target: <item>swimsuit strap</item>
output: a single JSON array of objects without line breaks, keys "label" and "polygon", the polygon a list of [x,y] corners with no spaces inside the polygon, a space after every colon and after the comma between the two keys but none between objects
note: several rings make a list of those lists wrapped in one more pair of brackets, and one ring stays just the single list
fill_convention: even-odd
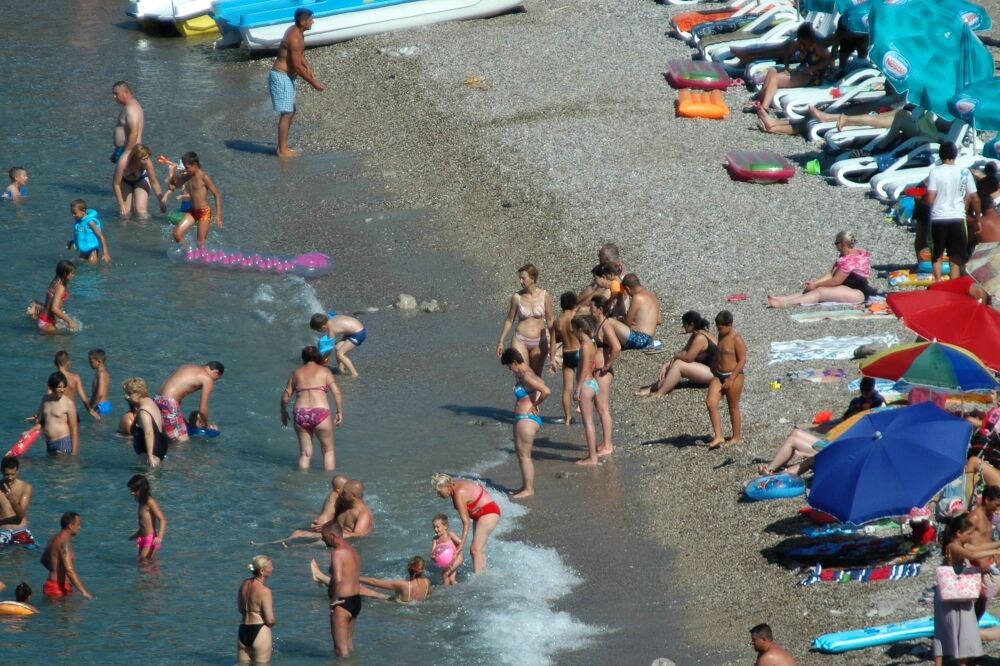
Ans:
[{"label": "swimsuit strap", "polygon": [[467,510],[478,503],[485,493],[485,489],[483,486],[479,486],[480,491],[478,496],[473,500],[467,503]]},{"label": "swimsuit strap", "polygon": [[329,385],[319,387],[310,387],[296,388],[295,391],[297,394],[302,392],[309,391],[316,391],[327,392]]}]

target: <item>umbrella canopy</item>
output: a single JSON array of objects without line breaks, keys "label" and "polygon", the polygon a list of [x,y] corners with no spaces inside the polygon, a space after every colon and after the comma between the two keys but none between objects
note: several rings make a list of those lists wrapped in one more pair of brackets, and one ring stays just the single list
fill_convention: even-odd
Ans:
[{"label": "umbrella canopy", "polygon": [[974,123],[978,129],[993,131],[1000,130],[1000,78],[991,78],[974,83],[953,97],[948,102],[949,110],[958,118],[968,123]]},{"label": "umbrella canopy", "polygon": [[901,379],[911,384],[955,391],[996,390],[1000,387],[990,370],[972,353],[953,345],[936,342],[919,342],[914,344],[899,345],[879,353],[861,362],[860,367],[862,374],[868,377],[896,380]]},{"label": "umbrella canopy", "polygon": [[[837,8],[841,15],[840,21],[845,25],[848,31],[858,34],[868,34],[870,25],[870,14],[872,6],[872,0],[837,0]],[[992,26],[991,18],[984,8],[964,0],[942,0],[937,3],[942,8],[953,11],[975,32],[990,30]]]},{"label": "umbrella canopy", "polygon": [[928,402],[906,408],[869,413],[840,437],[817,454],[814,465],[815,474],[808,500],[809,506],[830,514],[845,522],[860,524],[880,518],[907,514],[911,508],[923,506],[943,487],[963,473],[972,427],[967,421],[949,414],[932,403]]},{"label": "umbrella canopy", "polygon": [[973,83],[993,76],[994,64],[990,54],[957,12],[931,0],[871,0],[869,60],[881,70],[897,92],[906,93],[908,101],[948,119],[952,118],[947,101]]},{"label": "umbrella canopy", "polygon": [[1000,372],[1000,313],[970,296],[941,290],[927,290],[914,292],[889,294],[886,301],[894,314],[901,319],[904,326],[923,338],[955,345],[973,353],[989,368]]}]

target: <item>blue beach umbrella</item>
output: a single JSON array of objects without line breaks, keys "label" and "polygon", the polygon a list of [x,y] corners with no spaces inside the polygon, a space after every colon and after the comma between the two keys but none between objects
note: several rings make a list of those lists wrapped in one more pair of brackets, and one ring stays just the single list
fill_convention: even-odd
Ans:
[{"label": "blue beach umbrella", "polygon": [[848,523],[861,524],[880,518],[907,514],[911,508],[923,506],[942,488],[962,474],[973,426],[965,420],[951,415],[929,401],[911,407],[869,413],[833,442],[817,454],[814,466],[815,474],[808,500],[810,506]]},{"label": "blue beach umbrella", "polygon": [[[872,0],[837,0],[837,7],[841,14],[841,22],[845,24],[848,31],[858,34],[867,34],[869,29]],[[940,8],[957,13],[962,20],[975,32],[990,30],[992,26],[992,21],[986,10],[979,6],[965,0],[942,0],[934,4]]]},{"label": "blue beach umbrella", "polygon": [[974,83],[948,101],[948,106],[954,116],[983,130],[996,131],[1000,130],[1000,78],[992,78]]},{"label": "blue beach umbrella", "polygon": [[994,69],[993,58],[957,12],[942,6],[933,0],[872,0],[871,6],[869,59],[882,71],[897,92],[905,93],[908,101],[947,119],[952,118],[947,101],[974,82],[992,77]]}]

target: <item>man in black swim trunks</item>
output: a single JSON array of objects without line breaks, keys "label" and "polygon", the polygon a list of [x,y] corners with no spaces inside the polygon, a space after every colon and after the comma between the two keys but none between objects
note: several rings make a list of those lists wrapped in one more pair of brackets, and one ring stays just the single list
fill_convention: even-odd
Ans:
[{"label": "man in black swim trunks", "polygon": [[321,533],[323,542],[331,548],[330,577],[328,592],[330,603],[330,622],[332,638],[337,656],[341,657],[350,655],[354,651],[353,636],[357,618],[361,610],[360,581],[360,559],[356,550],[344,539],[340,526],[335,520],[324,524]]}]

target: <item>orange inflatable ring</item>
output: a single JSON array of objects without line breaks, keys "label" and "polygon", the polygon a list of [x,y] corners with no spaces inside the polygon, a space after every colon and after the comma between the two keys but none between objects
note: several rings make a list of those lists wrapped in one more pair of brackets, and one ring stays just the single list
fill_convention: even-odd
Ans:
[{"label": "orange inflatable ring", "polygon": [[38,611],[29,605],[14,601],[0,601],[0,615],[15,616],[29,616],[37,613]]}]

